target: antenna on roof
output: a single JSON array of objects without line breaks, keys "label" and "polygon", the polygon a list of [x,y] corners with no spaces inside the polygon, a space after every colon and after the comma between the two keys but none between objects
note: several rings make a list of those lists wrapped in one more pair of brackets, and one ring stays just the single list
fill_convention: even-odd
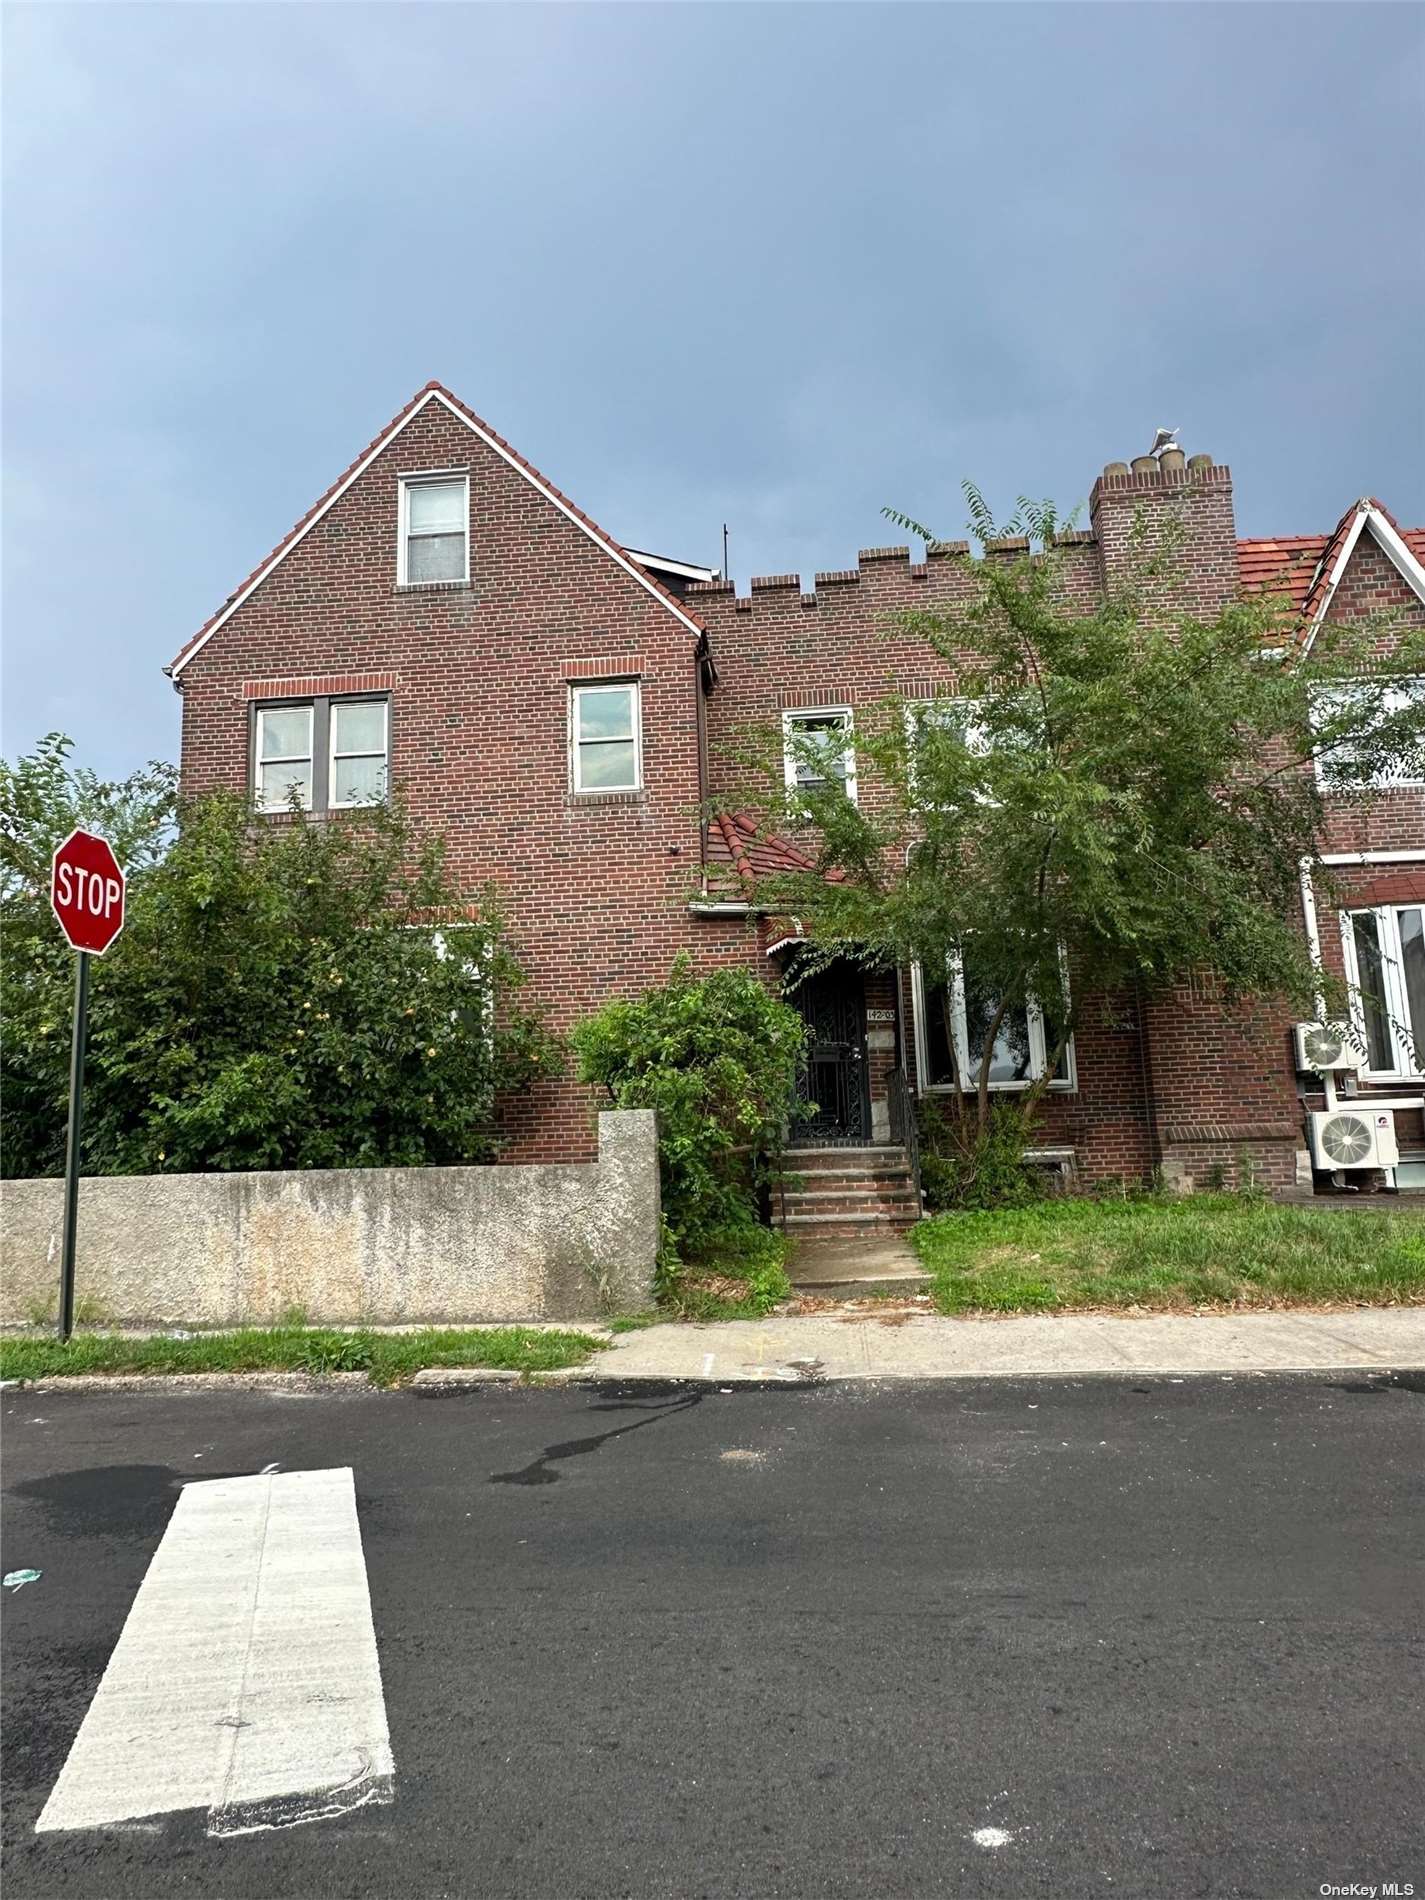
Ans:
[{"label": "antenna on roof", "polygon": [[723,554],[723,565],[722,578],[725,580],[729,578],[728,565],[728,525],[724,522],[722,530]]},{"label": "antenna on roof", "polygon": [[1159,458],[1166,451],[1179,449],[1178,430],[1159,427],[1149,454]]}]

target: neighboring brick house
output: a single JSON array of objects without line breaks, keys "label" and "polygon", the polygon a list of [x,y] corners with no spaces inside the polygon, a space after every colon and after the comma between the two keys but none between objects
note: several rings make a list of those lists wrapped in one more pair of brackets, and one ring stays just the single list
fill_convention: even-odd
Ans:
[{"label": "neighboring brick house", "polygon": [[[755,579],[746,598],[709,570],[634,551],[611,539],[448,391],[433,382],[414,398],[178,655],[168,670],[184,698],[181,777],[186,793],[235,787],[280,808],[293,781],[316,810],[360,805],[388,780],[447,838],[451,867],[468,886],[496,885],[534,1000],[562,1030],[605,1000],[662,982],[679,950],[701,967],[742,963],[775,982],[795,933],[757,905],[758,876],[796,859],[796,842],[761,838],[745,818],[700,819],[731,741],[748,722],[849,723],[890,691],[929,700],[954,691],[954,676],[920,642],[885,632],[888,615],[963,598],[968,575],[948,550],[913,564],[905,548],[863,550],[854,569],[818,575],[809,594],[794,575]],[[1276,1186],[1309,1178],[1289,1023],[1278,1009],[1230,1010],[1188,991],[1080,1029],[1042,1108],[1046,1146],[1071,1157],[1080,1179],[1143,1178],[1159,1165],[1185,1181],[1234,1171],[1241,1152]],[[1241,587],[1287,586],[1307,640],[1323,620],[1385,605],[1420,625],[1425,614],[1425,531],[1400,531],[1377,502],[1356,503],[1331,536],[1238,542],[1228,469],[1172,450],[1108,468],[1092,490],[1090,527],[1061,541],[1063,584],[1088,606],[1126,574],[1133,517],[1185,536],[1176,602],[1210,615]],[[818,1052],[819,1141],[886,1144],[903,1088],[932,1092],[944,1065],[944,1029],[919,971],[864,977],[847,967],[802,995]],[[1425,786],[1392,786],[1333,822],[1328,849],[1351,868],[1354,922],[1317,919],[1305,889],[1303,919],[1333,969],[1352,956],[1383,960],[1420,1045],[1425,1036]],[[562,1080],[540,1085],[507,1108],[511,1159],[590,1156],[594,1152],[590,1092]],[[1372,1089],[1409,1100],[1421,1066],[1397,1030],[1371,1021]],[[1418,1110],[1398,1114],[1403,1148],[1425,1153]],[[1022,1058],[1044,1062],[1042,1024],[1024,1023]],[[1007,541],[986,558],[1017,558],[1026,544]]]}]

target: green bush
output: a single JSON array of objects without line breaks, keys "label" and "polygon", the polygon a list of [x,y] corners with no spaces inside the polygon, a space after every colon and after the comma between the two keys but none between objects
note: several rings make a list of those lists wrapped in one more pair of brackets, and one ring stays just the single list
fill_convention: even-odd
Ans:
[{"label": "green bush", "polygon": [[921,1183],[930,1210],[968,1209],[983,1210],[1027,1205],[1044,1197],[1044,1183],[1024,1161],[1025,1129],[1023,1118],[1014,1106],[993,1107],[983,1127],[973,1116],[957,1117],[945,1114],[931,1101],[921,1106]]},{"label": "green bush", "polygon": [[686,956],[677,958],[667,984],[633,1000],[614,1000],[575,1028],[572,1038],[580,1080],[602,1085],[619,1108],[652,1108],[658,1112],[662,1200],[670,1246],[665,1246],[665,1275],[681,1262],[721,1258],[730,1233],[745,1235],[756,1228],[756,1198],[764,1159],[780,1150],[787,1118],[794,1111],[796,1071],[805,1028],[797,1011],[777,999],[750,973],[727,969],[694,979]]},{"label": "green bush", "polygon": [[[296,812],[256,822],[245,800],[218,794],[186,807],[167,852],[132,853],[126,930],[93,969],[81,1166],[91,1174],[442,1164],[485,1160],[495,1151],[495,1097],[553,1066],[555,1046],[537,1022],[515,1006],[522,975],[489,917],[475,924],[443,869],[438,844],[420,836],[396,806],[322,820]],[[5,975],[4,1122],[0,1169],[8,1177],[62,1172],[73,966],[46,901],[50,835],[73,814],[43,748],[39,760],[6,770],[3,789],[4,878],[0,910]],[[102,799],[92,817],[107,829]]]}]

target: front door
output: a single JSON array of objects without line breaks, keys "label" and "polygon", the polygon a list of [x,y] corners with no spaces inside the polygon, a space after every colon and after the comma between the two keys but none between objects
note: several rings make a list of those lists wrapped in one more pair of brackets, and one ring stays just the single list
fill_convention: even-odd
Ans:
[{"label": "front door", "polygon": [[802,1144],[861,1145],[871,1138],[865,1035],[864,981],[861,971],[851,966],[837,965],[802,982],[791,996],[808,1027],[799,1085],[802,1099],[815,1106],[815,1116],[798,1121],[791,1139]]}]

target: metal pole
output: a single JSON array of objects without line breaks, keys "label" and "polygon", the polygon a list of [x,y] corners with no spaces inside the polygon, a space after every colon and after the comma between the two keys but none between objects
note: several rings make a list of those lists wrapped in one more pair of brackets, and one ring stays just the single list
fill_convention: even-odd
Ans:
[{"label": "metal pole", "polygon": [[66,1151],[65,1198],[58,1331],[61,1342],[70,1338],[73,1323],[76,1239],[82,1115],[82,1097],[87,1029],[87,1015],[90,955],[80,950],[77,955],[71,1056],[68,1125]]}]

